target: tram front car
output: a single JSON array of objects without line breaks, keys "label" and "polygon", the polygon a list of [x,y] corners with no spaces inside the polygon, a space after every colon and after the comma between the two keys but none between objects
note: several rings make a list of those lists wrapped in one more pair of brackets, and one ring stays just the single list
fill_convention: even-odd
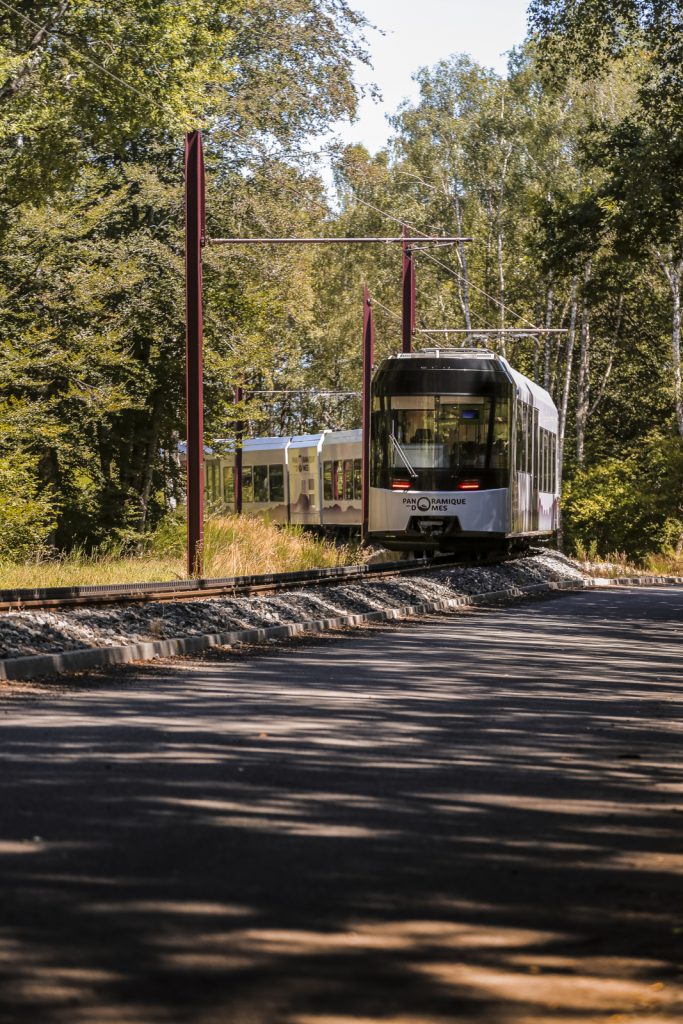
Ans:
[{"label": "tram front car", "polygon": [[421,552],[506,550],[552,534],[557,525],[556,458],[557,411],[548,393],[509,366],[506,360],[494,353],[479,349],[435,349],[392,356],[381,363],[372,382],[371,452],[368,539],[393,550]]}]

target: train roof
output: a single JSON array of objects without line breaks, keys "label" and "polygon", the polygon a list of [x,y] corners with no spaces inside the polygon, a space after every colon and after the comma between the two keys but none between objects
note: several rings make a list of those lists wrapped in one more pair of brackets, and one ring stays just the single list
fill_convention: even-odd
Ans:
[{"label": "train roof", "polygon": [[290,447],[295,448],[304,448],[317,447],[321,442],[324,435],[323,430],[322,432],[300,435],[293,435],[288,439]]},{"label": "train roof", "polygon": [[518,396],[539,410],[539,426],[556,432],[558,423],[558,416],[557,409],[553,400],[549,393],[534,381],[514,369],[503,357],[498,357],[505,366],[516,387]]},{"label": "train roof", "polygon": [[[275,437],[271,436],[265,437],[245,438],[243,442],[243,453],[248,453],[268,451],[285,451],[289,448],[299,448],[322,447],[326,445],[336,445],[360,443],[362,435],[361,429],[339,431],[324,430],[316,433]],[[233,455],[235,447],[235,438],[222,438],[213,440],[211,445],[205,443],[204,450],[205,455]],[[181,457],[185,457],[187,450],[187,443],[183,441],[178,444],[178,452]]]},{"label": "train roof", "polygon": [[351,429],[339,431],[324,431],[323,447],[334,444],[340,444],[359,443],[362,437],[362,429]]},{"label": "train roof", "polygon": [[[512,367],[506,358],[491,350],[481,348],[463,347],[431,347],[407,353],[401,353],[391,356],[380,365],[379,370],[386,364],[399,368],[404,360],[414,362],[416,370],[422,370],[429,374],[436,369],[434,362],[447,370],[479,371],[479,375],[503,375],[512,382],[519,397],[539,410],[540,425],[552,430],[557,430],[557,409],[549,393],[539,385]],[[405,370],[407,366],[403,362],[404,372],[396,370],[397,380],[401,378],[405,380]]]},{"label": "train roof", "polygon": [[[290,441],[290,437],[260,437],[258,438],[245,438],[242,445],[244,453],[255,450],[279,450],[286,449]],[[204,445],[204,452],[209,455],[226,453],[231,455],[234,451],[235,443],[235,438],[223,438],[214,440],[212,445]],[[181,455],[186,453],[186,442],[180,442],[179,451]]]}]

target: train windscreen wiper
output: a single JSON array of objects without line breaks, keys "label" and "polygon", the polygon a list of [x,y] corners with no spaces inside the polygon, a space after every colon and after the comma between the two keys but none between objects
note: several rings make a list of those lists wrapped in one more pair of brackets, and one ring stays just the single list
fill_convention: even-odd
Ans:
[{"label": "train windscreen wiper", "polygon": [[416,479],[418,475],[409,461],[402,447],[392,431],[389,436],[401,460],[411,476]]}]

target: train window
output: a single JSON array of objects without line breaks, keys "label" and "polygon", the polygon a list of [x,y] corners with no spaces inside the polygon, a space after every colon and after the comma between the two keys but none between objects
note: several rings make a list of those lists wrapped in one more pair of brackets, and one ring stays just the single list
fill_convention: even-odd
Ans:
[{"label": "train window", "polygon": [[355,459],[353,462],[353,498],[359,500],[362,498],[362,459]]},{"label": "train window", "polygon": [[219,483],[219,465],[213,459],[205,463],[206,485],[206,492],[210,501],[215,502],[220,500]]},{"label": "train window", "polygon": [[268,467],[264,465],[254,466],[253,473],[254,502],[268,502]]},{"label": "train window", "polygon": [[549,465],[549,489],[552,493],[555,488],[555,476],[556,440],[555,435],[551,433],[550,438]]},{"label": "train window", "polygon": [[371,437],[372,445],[371,478],[374,486],[386,486],[381,480],[396,474],[417,474],[437,490],[437,480],[450,487],[454,474],[479,470],[506,470],[509,462],[510,408],[508,399],[468,395],[393,395],[390,400],[390,409],[381,408],[373,414]]},{"label": "train window", "polygon": [[222,471],[223,475],[223,502],[227,505],[232,505],[235,499],[234,480],[234,471],[232,466],[224,466]]},{"label": "train window", "polygon": [[554,494],[556,490],[557,484],[557,437],[552,434],[551,459],[551,490]]},{"label": "train window", "polygon": [[[432,395],[395,395],[391,397],[391,410],[434,410],[436,405],[436,396]],[[453,401],[457,401],[459,396],[453,396]]]},{"label": "train window", "polygon": [[269,489],[271,502],[284,502],[284,468],[280,465],[271,465],[269,468]]},{"label": "train window", "polygon": [[539,491],[546,491],[546,432],[542,427],[539,432]]},{"label": "train window", "polygon": [[553,492],[555,483],[555,467],[554,463],[555,455],[555,438],[552,432],[549,436],[549,491]]},{"label": "train window", "polygon": [[510,431],[509,412],[510,406],[509,399],[496,399],[492,432],[492,446],[490,460],[490,467],[495,468],[507,468]]},{"label": "train window", "polygon": [[332,461],[325,461],[323,464],[323,490],[324,498],[327,502],[333,500],[333,465]]},{"label": "train window", "polygon": [[528,472],[528,405],[520,400],[518,407],[516,441],[516,459],[517,471],[525,473]]},{"label": "train window", "polygon": [[253,467],[243,467],[242,482],[242,492],[243,502],[254,502]]},{"label": "train window", "polygon": [[390,464],[397,469],[405,469],[405,459],[414,468],[483,468],[487,461],[487,443],[492,400],[468,396],[393,396],[389,440],[393,449],[390,453]]},{"label": "train window", "polygon": [[344,500],[351,500],[353,496],[353,485],[352,460],[345,460],[344,463],[343,486],[343,496]]},{"label": "train window", "polygon": [[333,500],[340,500],[342,497],[342,483],[343,463],[339,460],[335,460],[333,464]]},{"label": "train window", "polygon": [[540,457],[540,436],[538,418],[538,410],[534,407],[531,411],[532,415],[533,462],[533,475],[534,487],[536,490],[540,489],[540,472],[541,468]]}]

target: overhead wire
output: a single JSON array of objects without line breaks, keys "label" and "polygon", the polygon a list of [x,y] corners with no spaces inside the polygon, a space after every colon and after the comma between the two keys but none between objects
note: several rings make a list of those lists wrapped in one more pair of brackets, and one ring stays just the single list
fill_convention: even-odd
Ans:
[{"label": "overhead wire", "polygon": [[400,322],[402,322],[402,316],[398,314],[387,306],[374,296],[371,295],[371,303],[372,307],[377,306],[389,315]]},{"label": "overhead wire", "polygon": [[[520,314],[509,307],[500,300],[492,296],[483,289],[474,284],[471,280],[468,280],[469,287],[486,297],[497,305],[502,310],[509,313],[517,319],[524,322],[527,326],[535,330],[538,330],[537,326]],[[425,253],[425,256],[433,262],[441,267],[458,279],[464,280],[463,276],[429,253]],[[494,331],[500,332],[502,329],[498,327],[489,328]]]},{"label": "overhead wire", "polygon": [[[375,304],[386,313],[396,320],[402,323],[403,321],[403,317],[390,308],[373,296],[371,296],[371,304],[374,308]],[[433,338],[433,332],[428,329],[422,328],[419,332],[425,334]]]},{"label": "overhead wire", "polygon": [[[534,324],[495,297],[476,285],[468,279],[468,283],[471,288],[484,296],[503,310],[509,313],[517,319],[522,321],[534,329],[538,329]],[[417,233],[426,237],[426,233],[407,220],[399,218],[387,212],[358,196],[353,197],[365,206],[395,222],[410,228]],[[464,276],[435,257],[425,250],[425,257],[441,267],[457,279],[464,281]],[[488,325],[492,331],[499,331],[502,329]]]}]

